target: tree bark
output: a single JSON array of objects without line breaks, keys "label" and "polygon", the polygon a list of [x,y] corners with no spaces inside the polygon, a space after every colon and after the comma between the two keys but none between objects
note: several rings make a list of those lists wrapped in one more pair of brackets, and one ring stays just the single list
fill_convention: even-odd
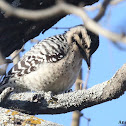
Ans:
[{"label": "tree bark", "polygon": [[17,111],[11,110],[10,110],[3,108],[0,107],[0,125],[3,126],[63,126],[52,122],[41,119],[31,115],[21,113]]}]

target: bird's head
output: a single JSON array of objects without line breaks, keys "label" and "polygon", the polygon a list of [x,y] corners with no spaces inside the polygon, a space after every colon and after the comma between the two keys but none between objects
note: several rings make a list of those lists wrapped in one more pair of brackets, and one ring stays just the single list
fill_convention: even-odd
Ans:
[{"label": "bird's head", "polygon": [[70,39],[72,40],[70,41],[76,44],[79,49],[80,52],[82,56],[85,60],[87,64],[89,69],[90,69],[90,60],[91,56],[97,49],[99,45],[99,37],[95,34],[85,28],[85,27],[81,25],[76,27],[69,29],[71,30],[67,33],[72,35],[71,36]]}]

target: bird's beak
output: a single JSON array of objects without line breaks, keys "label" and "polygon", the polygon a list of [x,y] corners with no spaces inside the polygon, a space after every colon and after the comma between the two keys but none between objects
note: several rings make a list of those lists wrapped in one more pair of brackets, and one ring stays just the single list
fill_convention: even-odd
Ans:
[{"label": "bird's beak", "polygon": [[85,59],[88,66],[89,71],[90,69],[90,56],[87,56],[86,59]]},{"label": "bird's beak", "polygon": [[89,71],[90,69],[90,55],[91,54],[87,53],[82,52],[84,53],[83,57],[85,60],[87,64]]},{"label": "bird's beak", "polygon": [[[80,51],[88,66],[89,71],[90,69],[90,58],[91,56],[89,50],[87,51],[81,44],[80,46],[77,42],[77,44],[80,49]],[[83,42],[82,41],[82,43],[83,43]]]},{"label": "bird's beak", "polygon": [[85,60],[88,66],[89,71],[90,69],[90,57],[89,52],[87,55],[86,53],[86,57]]}]

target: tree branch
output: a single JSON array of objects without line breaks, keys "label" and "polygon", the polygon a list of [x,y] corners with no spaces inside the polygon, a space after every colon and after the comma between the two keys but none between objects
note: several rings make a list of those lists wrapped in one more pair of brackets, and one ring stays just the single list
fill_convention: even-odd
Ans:
[{"label": "tree branch", "polygon": [[20,125],[21,126],[27,126],[25,125],[30,126],[34,125],[37,126],[61,126],[61,125],[48,121],[38,118],[37,117],[26,114],[21,113],[13,110],[10,110],[3,108],[0,107],[0,112],[1,110],[0,115],[0,124],[1,126],[5,125],[4,126],[6,125],[11,126],[9,125],[14,126]]},{"label": "tree branch", "polygon": [[[126,43],[126,37],[124,33],[120,34],[114,33],[101,27],[101,26],[91,19],[88,16],[80,7],[75,6],[71,4],[68,3],[70,3],[69,0],[67,4],[63,2],[60,2],[54,6],[50,6],[52,7],[44,10],[31,10],[15,8],[6,3],[4,2],[6,1],[1,0],[0,6],[6,13],[20,17],[34,20],[43,19],[47,20],[49,21],[44,22],[44,24],[48,22],[51,25],[49,26],[48,24],[48,28],[43,29],[44,31],[51,27],[52,25],[53,24],[47,18],[51,17],[49,18],[55,17],[53,19],[58,20],[68,14],[74,14],[80,16],[83,20],[85,24],[86,27],[90,30],[97,34],[100,34],[115,42],[120,41]],[[96,18],[97,21],[103,16],[106,9],[110,1],[108,0],[106,1],[108,2],[104,1],[103,3],[104,7],[103,6],[101,7],[102,13],[101,10]],[[15,47],[13,47],[13,49],[7,53],[6,52],[4,48],[1,49],[2,55],[3,53],[6,57],[11,52],[12,54],[12,50],[14,51],[16,47],[17,50],[17,46]],[[36,28],[41,25],[38,23],[39,24],[35,25],[29,29],[30,31],[29,33],[35,30],[36,31],[37,29]],[[18,42],[21,41],[24,43],[28,40],[32,38],[28,38],[32,35],[29,34],[29,37],[27,36],[27,40],[26,39],[18,40]],[[34,35],[39,33],[42,29],[41,30],[39,29],[39,32],[34,32],[36,33]],[[25,23],[23,22],[25,21],[20,21],[21,24]],[[21,47],[22,43],[21,45],[20,43],[20,49]],[[43,23],[40,21],[42,25]],[[44,27],[46,26],[44,25],[42,26]],[[2,6],[3,5],[5,6]],[[102,9],[103,8],[105,9]]]},{"label": "tree branch", "polygon": [[47,18],[62,13],[62,9],[59,8],[61,8],[60,4],[57,4],[52,7],[48,8],[43,10],[44,9],[40,10],[30,10],[26,9],[16,8],[12,6],[3,0],[0,0],[0,7],[4,12],[5,10],[5,14],[9,16],[10,15],[26,19],[34,20],[38,20]]},{"label": "tree branch", "polygon": [[[3,9],[9,13],[20,17],[29,19],[36,20],[43,18],[47,18],[49,16],[59,15],[61,12],[63,15],[68,14],[74,14],[81,17],[83,20],[86,27],[90,30],[97,34],[100,34],[106,37],[115,42],[117,41],[121,41],[126,43],[126,37],[123,33],[122,35],[114,33],[110,31],[103,28],[93,20],[89,18],[87,14],[79,7],[66,3],[62,2],[58,2],[59,3],[54,6],[54,7],[44,10],[34,11],[30,10],[18,9],[11,7],[11,8],[8,12],[7,9],[8,8],[3,8]],[[102,7],[101,8],[102,11],[102,8],[104,8],[102,12],[100,11],[100,12],[97,16],[95,20],[97,20],[98,21],[102,16],[105,12],[106,8],[108,5],[110,1],[111,0],[107,0],[107,3],[106,1],[103,3],[104,7]]]},{"label": "tree branch", "polygon": [[84,11],[80,8],[69,4],[65,4],[65,2],[62,6],[62,8],[64,11],[65,12],[70,14],[74,14],[82,18],[84,23],[87,28],[88,29],[93,32],[99,35],[99,34],[104,36],[109,39],[115,42],[122,42],[126,43],[126,36],[123,34],[118,34],[105,29],[102,27],[88,16],[85,11]]},{"label": "tree branch", "polygon": [[[80,110],[105,102],[115,99],[119,97],[123,94],[126,89],[126,64],[124,64],[116,73],[110,80],[94,86],[93,87],[86,90],[80,90],[68,93],[60,94],[53,97],[55,98],[51,100],[50,101],[51,97],[48,93],[41,92],[43,93],[36,93],[30,92],[26,93],[12,94],[8,100],[3,104],[0,106],[10,109],[14,109],[21,112],[33,114],[54,114],[65,113],[76,110]],[[39,97],[39,100],[38,101],[32,99],[38,99]]]},{"label": "tree branch", "polygon": [[[94,6],[92,6],[84,7],[86,11],[94,11],[98,9],[102,8],[102,4],[100,3]],[[109,5],[114,6],[122,2],[124,2],[124,0],[111,0],[109,4]]]},{"label": "tree branch", "polygon": [[[0,14],[0,51],[4,57],[6,57],[16,50],[20,49],[28,40],[32,39],[37,36],[42,32],[40,31],[45,31],[47,30],[55,24],[61,19],[67,15],[59,12],[59,15],[49,16],[46,18],[39,20],[34,21],[26,19],[23,19],[12,16],[8,16],[2,11]],[[52,7],[56,4],[56,0],[31,0],[30,2],[28,1],[21,0],[16,2],[16,0],[5,0],[9,3],[14,7],[25,9],[32,10],[32,12],[36,10],[42,9],[46,9]],[[98,1],[99,0],[66,0],[66,2],[74,5],[79,6],[80,3],[83,3],[84,6],[93,4],[94,3]],[[0,6],[2,6],[2,0],[0,0]],[[43,15],[42,12],[41,15]]]},{"label": "tree branch", "polygon": [[97,15],[94,19],[96,21],[98,21],[103,17],[108,6],[111,1],[112,0],[104,0],[104,1],[100,9],[98,14]]}]

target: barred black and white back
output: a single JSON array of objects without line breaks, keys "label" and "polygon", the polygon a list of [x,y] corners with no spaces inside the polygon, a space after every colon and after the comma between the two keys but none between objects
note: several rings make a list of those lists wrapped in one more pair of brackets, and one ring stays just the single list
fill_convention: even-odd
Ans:
[{"label": "barred black and white back", "polygon": [[[26,53],[21,59],[12,69],[9,73],[7,77],[2,81],[1,87],[5,85],[6,86],[13,86],[16,90],[14,91],[19,92],[30,90],[39,91],[37,90],[52,91],[55,93],[59,93],[69,89],[73,84],[75,82],[76,78],[77,77],[81,67],[82,58],[84,58],[87,62],[90,57],[98,47],[99,43],[99,41],[98,36],[97,36],[91,32],[87,31],[83,26],[78,26],[76,27],[71,29],[67,32],[63,34],[50,37],[42,41],[41,41],[33,47],[32,46],[31,50]],[[87,56],[88,53],[88,58]]]},{"label": "barred black and white back", "polygon": [[67,53],[69,47],[68,46],[64,35],[58,35],[56,36],[50,37],[42,41],[41,41],[33,47],[32,47],[30,51],[25,54],[18,63],[18,64],[15,65],[12,69],[11,75],[13,74],[18,76],[22,76],[22,75],[31,73],[31,72],[36,70],[39,65],[39,64],[44,63],[54,63],[62,59]]},{"label": "barred black and white back", "polygon": [[[7,80],[11,77],[16,76],[14,77],[18,76],[22,76],[26,74],[28,74],[36,70],[39,65],[39,64],[44,63],[54,63],[60,60],[65,56],[67,52],[69,47],[68,48],[67,41],[65,35],[65,34],[61,35],[57,35],[52,37],[50,37],[44,40],[39,42],[39,43],[32,47],[30,51],[25,54],[20,60],[11,70],[8,75],[9,78],[5,79]],[[6,82],[2,82],[3,84],[8,82],[4,81]]]}]

